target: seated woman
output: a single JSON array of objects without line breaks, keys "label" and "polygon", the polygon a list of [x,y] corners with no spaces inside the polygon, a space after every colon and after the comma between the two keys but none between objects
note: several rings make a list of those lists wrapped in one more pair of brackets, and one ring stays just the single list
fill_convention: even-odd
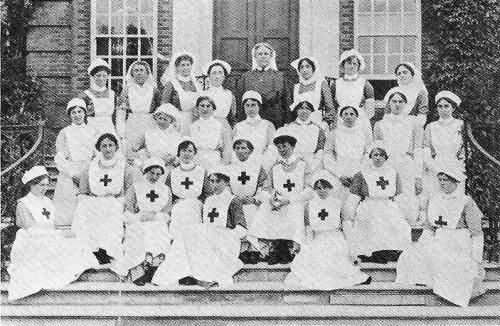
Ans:
[{"label": "seated woman", "polygon": [[311,115],[311,121],[312,121],[323,129],[327,130],[328,125],[335,126],[336,114],[331,92],[331,91],[327,82],[321,74],[319,70],[319,64],[313,57],[305,56],[292,61],[291,66],[297,71],[299,78],[299,83],[295,84],[293,88],[293,96],[291,96],[292,103],[298,103],[306,100],[312,104],[315,110]]},{"label": "seated woman", "polygon": [[212,99],[206,96],[200,96],[196,102],[196,106],[201,117],[191,125],[189,134],[197,145],[199,153],[196,158],[200,165],[207,169],[209,169],[222,163],[226,165],[230,163],[231,159],[231,137],[230,130],[224,127],[221,122],[214,118],[213,114],[216,109],[215,104]]},{"label": "seated woman", "polygon": [[170,188],[159,181],[165,171],[162,160],[157,158],[150,158],[144,163],[143,172],[145,176],[144,180],[136,181],[128,190],[125,199],[125,218],[126,228],[124,240],[124,257],[121,266],[126,273],[130,270],[130,275],[135,284],[141,285],[150,282],[154,273],[164,258],[166,253],[170,246],[171,239],[169,234],[168,227],[172,202],[172,197]]},{"label": "seated woman", "polygon": [[180,141],[181,137],[177,124],[180,120],[180,113],[171,103],[161,104],[152,114],[156,124],[153,128],[147,130],[143,130],[143,136],[133,148],[130,157],[134,159],[136,165],[141,166],[143,162],[149,158],[154,157],[162,159],[164,163],[165,174],[168,174],[172,168],[178,165],[177,151],[177,147]]},{"label": "seated woman", "polygon": [[311,168],[312,173],[322,169],[325,140],[326,140],[325,131],[318,125],[311,120],[311,117],[314,112],[314,107],[310,102],[306,101],[292,104],[291,109],[295,120],[283,128],[290,134],[297,138],[297,142],[294,153],[303,158]]},{"label": "seated woman", "polygon": [[289,263],[293,260],[294,254],[299,249],[299,245],[303,242],[305,233],[304,216],[304,203],[313,195],[307,186],[309,181],[310,171],[308,164],[294,153],[294,149],[297,142],[296,138],[288,134],[281,134],[274,139],[280,158],[277,163],[273,166],[269,175],[270,181],[270,192],[263,192],[256,198],[261,204],[254,217],[254,221],[249,227],[249,235],[260,240],[260,246],[259,250],[263,256],[269,255],[268,264],[275,264],[279,263],[284,264]]},{"label": "seated woman", "polygon": [[82,272],[98,264],[90,249],[86,247],[74,238],[67,238],[59,231],[55,229],[54,222],[57,217],[57,213],[51,200],[44,195],[48,189],[49,181],[47,170],[42,166],[35,166],[23,174],[22,181],[29,191],[26,196],[22,197],[18,202],[16,212],[16,223],[20,228],[17,232],[11,253],[11,260],[8,270],[10,277],[8,289],[8,300],[16,300],[35,293],[43,289],[59,289],[77,279]]},{"label": "seated woman", "polygon": [[214,113],[214,117],[223,123],[224,127],[230,129],[232,125],[234,125],[236,117],[236,101],[235,97],[231,91],[222,85],[231,72],[231,66],[226,62],[218,59],[211,61],[205,71],[209,81],[209,87],[203,94],[213,99],[216,106],[216,109]]},{"label": "seated woman", "polygon": [[125,79],[125,83],[122,91],[118,99],[117,106],[122,112],[122,115],[126,117],[125,132],[126,143],[128,148],[134,147],[142,136],[145,130],[149,130],[155,125],[151,114],[161,103],[161,94],[157,87],[152,74],[150,66],[147,62],[138,60],[132,63],[129,68]]},{"label": "seated woman", "polygon": [[457,305],[464,307],[469,304],[470,299],[484,293],[482,282],[484,271],[482,267],[483,247],[483,235],[481,221],[483,216],[473,199],[459,190],[458,184],[464,181],[462,171],[445,166],[438,170],[437,177],[441,190],[429,197],[423,204],[426,215],[423,232],[417,243],[403,252],[398,261],[396,282],[407,284],[424,284],[432,288],[434,293]]},{"label": "seated woman", "polygon": [[58,213],[56,225],[71,225],[75,208],[77,203],[77,196],[79,183],[81,174],[88,166],[94,155],[94,146],[96,138],[95,130],[86,123],[87,111],[85,102],[79,98],[75,98],[67,103],[66,111],[70,118],[71,124],[60,131],[56,139],[56,154],[54,160],[57,166],[59,172],[54,195],[54,204]]},{"label": "seated woman", "polygon": [[386,114],[383,119],[377,122],[374,127],[374,132],[375,140],[384,142],[389,156],[389,163],[395,167],[401,179],[402,189],[402,195],[398,197],[400,206],[403,210],[408,221],[416,221],[419,213],[417,196],[422,192],[422,171],[421,148],[423,134],[423,130],[417,122],[415,116],[403,114],[407,104],[407,97],[395,88],[386,95],[386,105],[389,109],[389,114]]},{"label": "seated woman", "polygon": [[110,263],[112,258],[119,260],[122,256],[123,218],[123,197],[133,181],[131,169],[127,167],[125,158],[118,150],[118,140],[114,135],[105,133],[97,139],[95,147],[98,152],[97,156],[90,164],[88,170],[84,171],[80,180],[80,191],[72,225],[72,230],[76,237],[91,247],[100,264]]},{"label": "seated woman", "polygon": [[404,214],[393,199],[401,193],[401,183],[398,173],[392,166],[385,164],[388,158],[385,148],[382,144],[375,144],[369,154],[371,165],[363,169],[354,176],[350,189],[351,193],[344,204],[343,215],[347,221],[344,226],[353,257],[358,256],[363,261],[379,263],[386,263],[390,261],[397,261],[400,253],[411,244],[411,227],[404,218]]},{"label": "seated woman", "polygon": [[[267,175],[260,160],[260,156],[253,155],[254,149],[253,145],[249,140],[243,139],[236,139],[233,144],[234,158],[228,168],[228,172],[230,177],[230,184],[232,193],[241,201],[245,219],[247,225],[251,225],[258,206],[258,197],[261,191],[266,187]],[[249,241],[242,244],[240,259],[245,263],[251,264],[255,264],[261,259],[258,250],[259,246],[257,240],[249,235],[247,235],[246,240]]]},{"label": "seated woman", "polygon": [[297,256],[290,266],[291,270],[285,281],[288,285],[295,283],[310,289],[330,290],[347,287],[365,282],[370,283],[369,276],[361,272],[359,268],[354,265],[351,259],[347,242],[342,231],[342,223],[340,214],[342,202],[333,196],[334,186],[340,186],[335,177],[325,170],[321,170],[313,178],[314,197],[306,205],[306,240]]},{"label": "seated woman", "polygon": [[199,285],[207,288],[218,285],[230,285],[234,282],[232,276],[244,266],[238,258],[240,250],[241,239],[246,235],[246,224],[244,219],[241,201],[231,194],[229,186],[230,178],[228,173],[221,167],[210,174],[209,181],[212,195],[206,198],[203,208],[203,224],[194,225],[186,229],[182,235],[175,238],[172,248],[166,255],[167,264],[161,265],[153,279],[153,283],[160,285],[169,285],[179,283],[183,285]]},{"label": "seated woman", "polygon": [[171,216],[170,232],[174,239],[188,226],[201,223],[201,212],[202,204],[201,200],[206,177],[206,170],[194,162],[195,155],[197,154],[197,148],[194,142],[189,138],[183,138],[178,146],[177,155],[180,165],[171,171],[166,180],[166,185],[171,188],[173,199],[173,204]]},{"label": "seated woman", "polygon": [[337,196],[343,200],[347,197],[353,176],[361,170],[364,155],[372,141],[372,139],[364,133],[362,129],[359,125],[358,116],[359,114],[357,109],[351,106],[347,106],[340,109],[340,120],[337,124],[337,126],[330,134],[325,145],[324,167],[341,181],[343,188],[339,189]]}]

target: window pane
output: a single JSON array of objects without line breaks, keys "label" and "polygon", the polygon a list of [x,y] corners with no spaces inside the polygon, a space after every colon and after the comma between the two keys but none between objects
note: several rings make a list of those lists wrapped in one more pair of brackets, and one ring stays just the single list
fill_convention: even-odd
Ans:
[{"label": "window pane", "polygon": [[386,38],[382,37],[375,37],[373,41],[373,52],[376,53],[386,53]]},{"label": "window pane", "polygon": [[397,14],[389,14],[388,23],[388,33],[393,34],[397,34],[401,33],[402,21],[401,16],[398,12]]},{"label": "window pane", "polygon": [[143,55],[152,55],[152,45],[153,39],[151,38],[141,38],[140,41],[140,49],[141,47],[140,54]]},{"label": "window pane", "polygon": [[403,37],[403,53],[415,53],[416,51],[416,37]]},{"label": "window pane", "polygon": [[401,10],[401,0],[389,0],[389,11],[392,12],[400,12]]},{"label": "window pane", "polygon": [[101,0],[99,1],[95,1],[96,3],[96,12],[99,13],[108,13],[108,11],[109,5],[108,0]]},{"label": "window pane", "polygon": [[128,59],[127,57],[126,64],[126,70],[127,72],[129,68],[132,63],[138,60],[138,58],[136,57],[129,57]]},{"label": "window pane", "polygon": [[362,12],[371,12],[371,0],[359,0],[359,11]]},{"label": "window pane", "polygon": [[123,59],[112,59],[111,62],[111,68],[112,76],[123,76]]},{"label": "window pane", "polygon": [[137,35],[138,33],[138,17],[136,16],[128,16],[127,19],[127,23],[126,34],[133,35]]},{"label": "window pane", "polygon": [[378,55],[374,56],[374,62],[373,73],[376,74],[382,74],[386,72],[385,61],[385,56],[381,55]]},{"label": "window pane", "polygon": [[387,21],[386,14],[384,13],[382,14],[375,14],[373,19],[375,20],[373,21],[374,27],[372,32],[371,30],[372,33],[381,34],[385,34],[386,32]]},{"label": "window pane", "polygon": [[389,37],[388,40],[388,52],[391,53],[396,53],[400,54],[401,52],[401,38],[399,37]]},{"label": "window pane", "polygon": [[138,13],[138,0],[126,0],[127,12],[132,14],[134,13]]},{"label": "window pane", "polygon": [[416,0],[403,0],[404,2],[404,11],[408,12],[412,12],[416,11]]},{"label": "window pane", "polygon": [[412,64],[416,65],[416,59],[415,55],[404,55],[403,57],[403,61],[412,63]]},{"label": "window pane", "polygon": [[138,53],[138,38],[127,38],[127,55],[137,55]]},{"label": "window pane", "polygon": [[107,16],[101,15],[97,15],[96,18],[96,33],[99,34],[108,34],[108,20]]},{"label": "window pane", "polygon": [[150,16],[145,16],[141,17],[141,34],[153,35],[153,18]]},{"label": "window pane", "polygon": [[359,52],[364,54],[366,53],[370,53],[371,51],[371,41],[370,37],[359,37],[358,42],[358,48]]},{"label": "window pane", "polygon": [[371,22],[372,20],[370,15],[362,14],[363,15],[359,15],[358,24],[358,28],[359,34],[368,34],[372,32]]},{"label": "window pane", "polygon": [[386,0],[375,0],[374,7],[374,11],[377,12],[382,12],[386,11]]},{"label": "window pane", "polygon": [[[123,8],[123,0],[111,0],[111,12],[115,14],[119,14]],[[98,1],[104,1],[102,0],[95,0]]]},{"label": "window pane", "polygon": [[151,58],[145,58],[147,59],[143,59],[141,60],[147,62],[149,66],[151,71],[153,71],[152,66],[153,68],[153,59]]},{"label": "window pane", "polygon": [[390,73],[394,72],[395,67],[401,62],[401,56],[399,55],[390,55],[388,58],[388,69]]},{"label": "window pane", "polygon": [[123,34],[123,17],[119,16],[112,16],[111,19],[111,34]]},{"label": "window pane", "polygon": [[121,38],[111,38],[111,54],[114,55],[122,55],[123,53],[123,39]]},{"label": "window pane", "polygon": [[109,55],[109,39],[107,38],[100,37],[96,38],[96,55]]},{"label": "window pane", "polygon": [[368,73],[372,73],[371,62],[371,56],[364,56],[366,67],[365,72]]},{"label": "window pane", "polygon": [[412,13],[414,14],[405,14],[404,17],[404,32],[407,33],[411,34],[415,34],[417,33],[416,26],[416,14]]},{"label": "window pane", "polygon": [[144,13],[152,13],[153,11],[153,1],[151,0],[141,0],[141,12]]}]

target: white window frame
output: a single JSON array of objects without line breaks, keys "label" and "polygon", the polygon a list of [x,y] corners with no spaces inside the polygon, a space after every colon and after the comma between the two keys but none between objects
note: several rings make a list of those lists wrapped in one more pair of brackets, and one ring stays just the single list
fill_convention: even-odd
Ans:
[{"label": "white window frame", "polygon": [[[385,34],[375,33],[365,34],[359,35],[357,18],[359,17],[359,4],[360,0],[354,0],[354,16],[353,20],[354,30],[354,48],[358,50],[358,39],[360,36],[373,37],[382,36],[380,37],[401,36],[415,36],[415,34],[405,34],[383,33]],[[421,0],[416,0],[416,29],[417,33],[416,35],[417,39],[416,44],[416,60],[415,64],[418,69],[421,70],[422,42],[421,10]],[[378,80],[392,80],[396,79],[394,72],[389,69],[388,73],[382,74],[375,74],[369,73],[363,74],[367,79]],[[368,66],[365,70],[371,71]],[[373,65],[373,60],[371,60],[370,64]],[[386,66],[388,58],[386,55]],[[389,12],[385,11],[386,16]]]},{"label": "white window frame", "polygon": [[[107,1],[111,4],[111,0],[91,0],[90,38],[91,36],[90,55],[91,61],[99,57],[104,57],[111,67],[110,58],[119,58],[123,59],[123,76],[120,78],[112,78],[115,79],[120,79],[124,80],[127,72],[126,67],[127,58],[134,57],[141,57],[140,52],[140,47],[138,42],[138,55],[126,55],[126,46],[125,37],[130,37],[130,34],[114,34],[107,36],[110,38],[115,37],[124,39],[123,46],[123,51],[122,55],[111,55],[109,52],[107,56],[99,56],[96,54],[97,46],[97,37],[102,37],[102,35],[98,35],[96,29],[96,21],[97,17],[96,6],[96,1]],[[152,2],[153,28],[152,34],[142,34],[142,37],[146,37],[146,35],[153,38],[153,42],[151,51],[151,55],[146,57],[151,57],[153,65],[151,67],[154,80],[157,80],[158,42],[158,0],[145,0]],[[108,15],[108,29],[111,25],[111,15]],[[123,17],[129,16],[128,10],[125,10]],[[138,18],[138,28],[140,29],[141,20]],[[125,7],[128,0],[122,0]],[[136,0],[140,6],[142,0]]]}]

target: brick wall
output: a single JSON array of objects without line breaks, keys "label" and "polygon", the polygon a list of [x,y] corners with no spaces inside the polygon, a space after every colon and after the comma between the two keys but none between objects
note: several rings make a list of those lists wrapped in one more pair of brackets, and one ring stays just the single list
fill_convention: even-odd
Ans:
[{"label": "brick wall", "polygon": [[[172,49],[172,43],[173,5],[173,0],[158,0],[158,53],[161,54],[167,58],[171,57]],[[167,62],[161,61],[159,58],[157,64],[158,67],[157,72],[158,81],[163,73],[167,66]]]},{"label": "brick wall", "polygon": [[340,15],[339,19],[340,23],[340,33],[339,37],[340,51],[341,53],[346,50],[352,49],[354,46],[354,0],[340,0]]},{"label": "brick wall", "polygon": [[90,63],[90,30],[91,8],[91,0],[73,0],[72,21],[72,46],[73,50],[72,75],[72,92],[73,96],[86,89],[89,87],[89,78],[87,73],[87,69]]}]

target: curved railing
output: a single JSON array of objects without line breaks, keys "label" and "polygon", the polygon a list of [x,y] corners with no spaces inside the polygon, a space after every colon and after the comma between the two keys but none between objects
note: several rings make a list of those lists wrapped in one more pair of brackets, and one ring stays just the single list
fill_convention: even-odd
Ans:
[{"label": "curved railing", "polygon": [[[490,153],[497,151],[498,147],[495,138],[500,135],[500,124],[496,123],[479,123],[475,124],[467,123],[464,135],[466,154],[466,161],[467,179],[466,188],[467,192],[476,202],[486,218],[484,227],[485,243],[485,258],[489,261],[499,261],[500,253],[499,231],[500,217],[500,160]],[[482,143],[473,133],[478,133],[485,139]],[[488,149],[484,149],[485,145]]]}]

